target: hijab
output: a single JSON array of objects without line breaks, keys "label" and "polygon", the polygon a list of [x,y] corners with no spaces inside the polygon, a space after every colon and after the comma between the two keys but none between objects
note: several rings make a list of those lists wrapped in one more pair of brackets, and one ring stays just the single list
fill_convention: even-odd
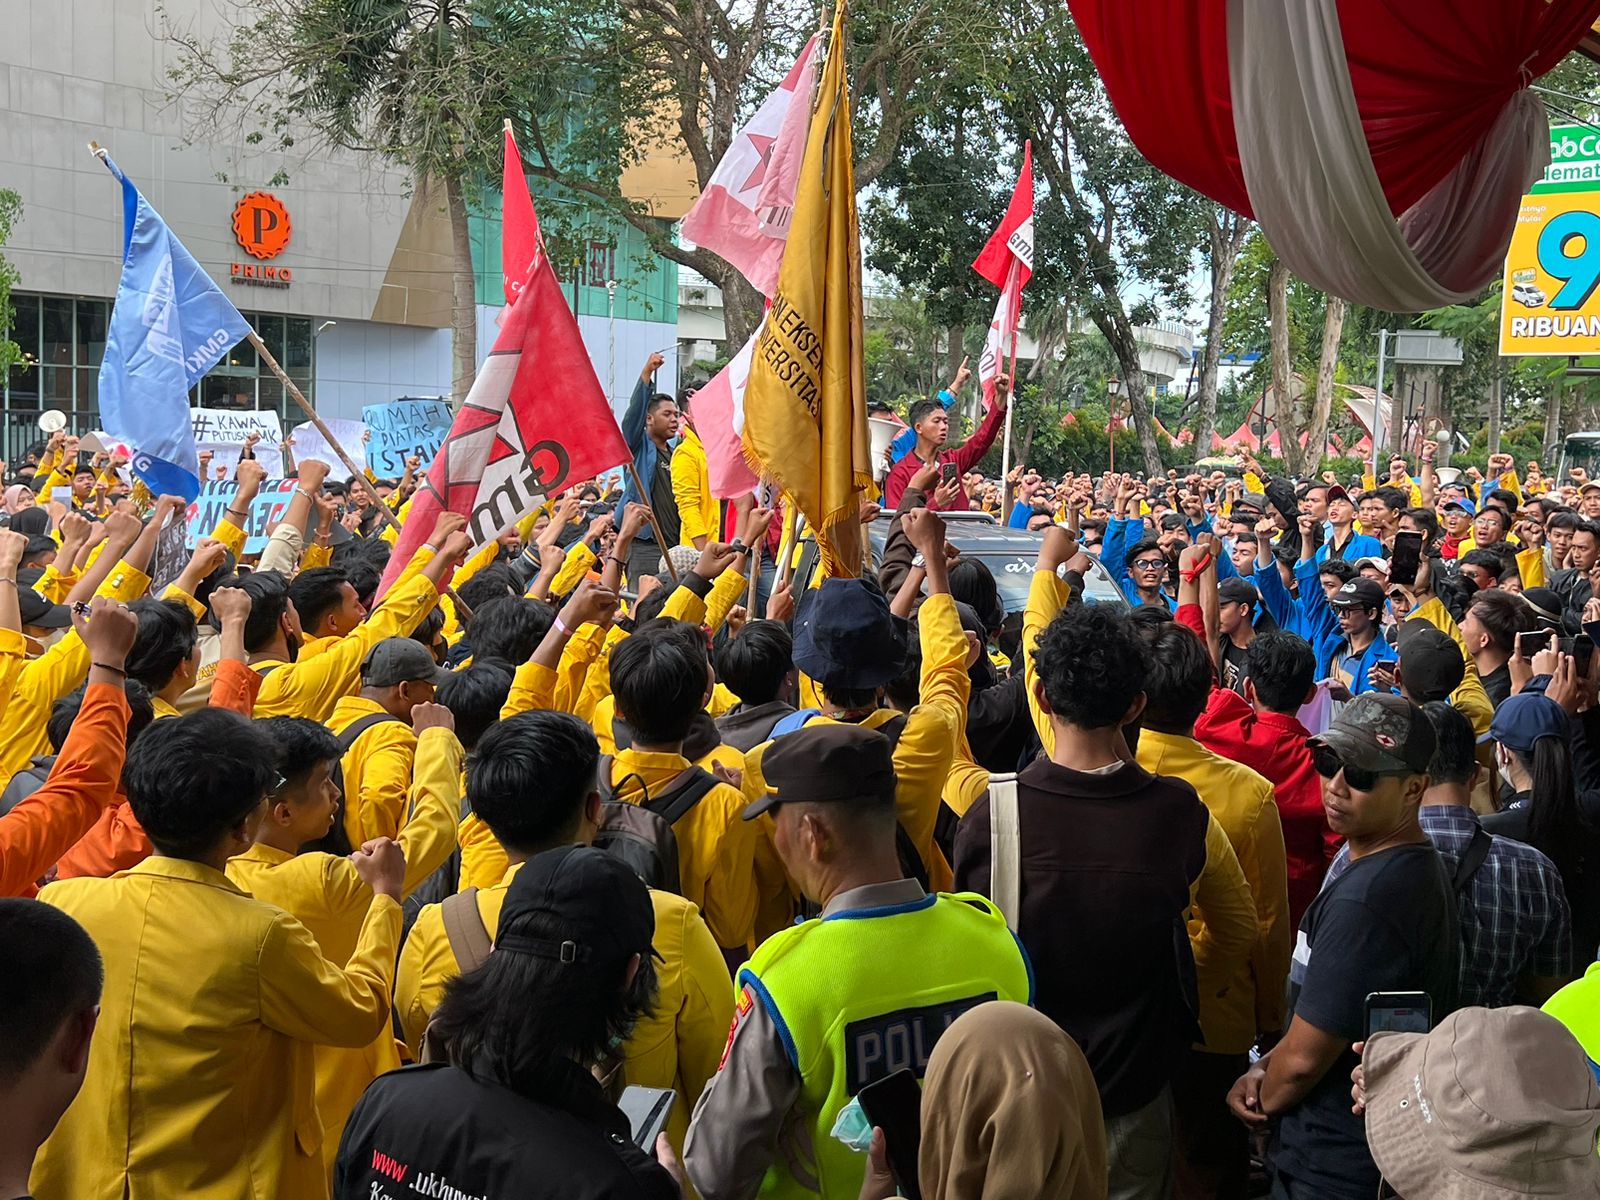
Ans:
[{"label": "hijab", "polygon": [[[14,514],[26,507],[31,507],[34,497],[32,490],[26,484],[17,484],[5,489],[3,496],[4,509],[8,513]],[[24,504],[25,499],[28,503]]]},{"label": "hijab", "polygon": [[923,1090],[919,1176],[924,1200],[1107,1200],[1107,1155],[1100,1099],[1088,1063],[1075,1042],[1047,1017],[1018,1003],[996,1001],[979,1005],[961,1016],[940,1036],[929,1062]]}]

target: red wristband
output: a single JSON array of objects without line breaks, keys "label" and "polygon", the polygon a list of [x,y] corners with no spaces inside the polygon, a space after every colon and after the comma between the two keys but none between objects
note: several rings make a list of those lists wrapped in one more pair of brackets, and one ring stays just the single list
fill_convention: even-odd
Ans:
[{"label": "red wristband", "polygon": [[1192,569],[1179,571],[1185,582],[1193,583],[1208,568],[1212,561],[1212,554],[1208,552]]}]

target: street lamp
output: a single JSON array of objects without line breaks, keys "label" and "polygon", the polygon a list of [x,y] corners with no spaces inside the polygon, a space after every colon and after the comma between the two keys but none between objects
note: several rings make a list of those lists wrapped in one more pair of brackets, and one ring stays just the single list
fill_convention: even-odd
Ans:
[{"label": "street lamp", "polygon": [[1121,387],[1121,380],[1114,376],[1107,381],[1108,407],[1108,438],[1109,460],[1108,473],[1115,473],[1115,427],[1116,403]]}]

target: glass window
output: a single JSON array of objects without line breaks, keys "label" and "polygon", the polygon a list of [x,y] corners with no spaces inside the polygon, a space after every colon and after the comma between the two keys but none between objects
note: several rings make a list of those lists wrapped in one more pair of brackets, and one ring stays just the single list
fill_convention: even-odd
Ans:
[{"label": "glass window", "polygon": [[37,361],[39,354],[39,331],[40,309],[38,297],[13,295],[14,319],[10,337],[19,347],[24,361]]},{"label": "glass window", "polygon": [[87,417],[98,417],[98,367],[77,367],[75,372],[77,388],[76,399],[76,412]]},{"label": "glass window", "polygon": [[78,299],[76,303],[77,338],[76,345],[76,363],[87,366],[98,366],[103,358],[109,312],[109,305],[102,300]]},{"label": "glass window", "polygon": [[[277,411],[281,417],[284,413],[287,399],[283,386],[276,376],[264,370],[257,380],[258,409],[262,411]],[[287,402],[292,405],[292,401]]]},{"label": "glass window", "polygon": [[199,385],[199,406],[208,408],[246,410],[255,409],[255,381],[251,376],[223,375],[214,372],[202,378]]},{"label": "glass window", "polygon": [[312,323],[309,318],[286,318],[286,335],[283,355],[279,362],[304,389],[302,377],[309,378],[312,359],[312,344],[313,340]]},{"label": "glass window", "polygon": [[72,299],[47,297],[42,300],[42,362],[53,365],[69,365],[73,363],[73,303]]},{"label": "glass window", "polygon": [[72,368],[44,365],[38,369],[41,381],[40,396],[41,407],[59,409],[69,412],[72,410],[73,378]]}]

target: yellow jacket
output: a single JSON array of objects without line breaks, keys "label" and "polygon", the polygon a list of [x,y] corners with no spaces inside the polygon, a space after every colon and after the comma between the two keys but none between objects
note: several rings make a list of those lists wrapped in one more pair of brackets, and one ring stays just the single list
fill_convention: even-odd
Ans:
[{"label": "yellow jacket", "polygon": [[[89,651],[75,630],[70,629],[41,656],[22,665],[15,678],[11,699],[4,712],[5,737],[0,739],[0,787],[36,756],[50,752],[46,724],[55,702],[85,681],[89,667]],[[96,593],[127,604],[145,594],[151,581],[147,573],[121,563],[115,567]]]},{"label": "yellow jacket", "polygon": [[[344,822],[352,846],[358,847],[371,838],[396,837],[407,821],[407,796],[411,789],[413,762],[419,740],[407,721],[384,720],[365,728],[342,758],[345,803]],[[327,724],[337,737],[363,717],[387,712],[378,702],[357,695],[340,697]]]},{"label": "yellow jacket", "polygon": [[680,545],[694,545],[694,537],[704,537],[710,541],[719,541],[721,530],[721,507],[711,490],[704,447],[694,430],[684,425],[680,442],[673,452],[670,467],[672,488],[681,523]]},{"label": "yellow jacket", "polygon": [[255,707],[256,718],[287,715],[327,722],[332,716],[338,700],[357,691],[361,664],[372,647],[387,637],[409,635],[435,605],[439,596],[433,583],[419,573],[398,581],[375,609],[354,631],[320,654],[292,663],[267,659],[250,664],[265,676]]},{"label": "yellow jacket", "polygon": [[[656,963],[660,991],[649,1015],[641,1019],[623,1049],[625,1084],[674,1090],[679,1095],[666,1131],[680,1153],[690,1114],[709,1078],[716,1073],[732,1020],[734,1003],[725,962],[712,935],[694,905],[670,893],[651,890],[656,925],[652,945],[662,960]],[[446,984],[460,972],[437,905],[427,905],[421,912],[402,949],[396,988],[396,1008],[407,1044],[417,1054],[428,1021],[441,1002]],[[477,892],[478,911],[492,938],[496,934],[506,892],[521,863],[508,865],[499,881]]]},{"label": "yellow jacket", "polygon": [[83,1089],[38,1154],[29,1183],[37,1196],[78,1200],[238,1200],[242,1197],[315,1199],[329,1195],[313,1089],[312,1044],[360,1047],[386,1028],[402,910],[390,897],[371,896],[352,960],[343,968],[325,958],[308,929],[287,912],[249,897],[219,871],[190,861],[155,856],[109,879],[79,878],[50,885],[39,896],[77,919],[93,937],[105,962],[105,984]]},{"label": "yellow jacket", "polygon": [[[1252,769],[1217,755],[1193,738],[1145,729],[1139,734],[1138,763],[1153,774],[1179,777],[1193,786],[1232,845],[1256,906],[1256,938],[1248,954],[1197,968],[1204,1049],[1214,1053],[1241,1054],[1254,1044],[1258,1034],[1280,1032],[1285,1022],[1285,993],[1292,947],[1288,911],[1286,859],[1280,819],[1271,783]],[[1197,922],[1191,923],[1191,936],[1198,934]]]},{"label": "yellow jacket", "polygon": [[1425,620],[1448,634],[1457,644],[1463,656],[1464,670],[1462,682],[1450,696],[1450,703],[1471,721],[1475,732],[1480,738],[1487,734],[1494,714],[1494,707],[1483,687],[1473,659],[1467,649],[1461,631],[1441,601],[1435,597],[1420,605],[1408,618]]},{"label": "yellow jacket", "polygon": [[[323,853],[291,854],[259,843],[229,862],[226,875],[249,895],[285,910],[305,924],[330,962],[345,964],[355,950],[372,892],[347,858]],[[418,739],[416,779],[412,792],[413,814],[397,837],[406,861],[404,892],[409,894],[449,857],[455,846],[464,750],[452,731],[430,727]],[[315,1049],[316,1099],[321,1128],[323,1158],[330,1174],[345,1122],[366,1086],[381,1073],[400,1067],[401,1059],[391,1032],[387,1027],[369,1044],[356,1050],[322,1045]]]}]

